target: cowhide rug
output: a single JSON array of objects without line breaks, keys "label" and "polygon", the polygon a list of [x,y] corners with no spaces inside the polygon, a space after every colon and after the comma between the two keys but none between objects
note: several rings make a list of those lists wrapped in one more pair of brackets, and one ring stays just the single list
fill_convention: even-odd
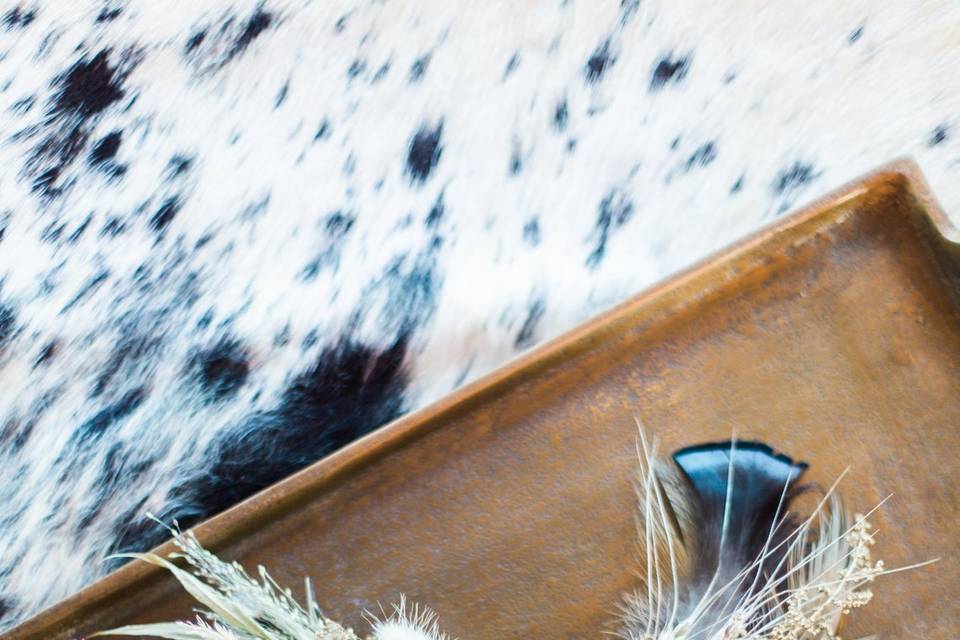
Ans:
[{"label": "cowhide rug", "polygon": [[98,1],[26,0],[0,8],[0,629],[14,624],[108,572],[107,553],[153,546],[163,535],[143,518],[147,511],[188,524],[216,513],[408,410],[415,409],[845,181],[897,156],[915,155],[947,209],[960,216],[960,8],[957,2],[672,0],[481,2],[353,0]]}]

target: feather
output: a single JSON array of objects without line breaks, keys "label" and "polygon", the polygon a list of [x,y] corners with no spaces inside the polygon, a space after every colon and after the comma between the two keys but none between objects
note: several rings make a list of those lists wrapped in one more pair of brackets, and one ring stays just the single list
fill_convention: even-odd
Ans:
[{"label": "feather", "polygon": [[835,638],[843,617],[853,609],[863,606],[873,597],[866,585],[885,572],[882,562],[871,562],[870,548],[874,542],[867,519],[861,515],[851,517],[836,490],[837,483],[821,494],[818,504],[803,520],[791,510],[794,499],[806,490],[797,484],[807,467],[759,442],[728,442],[699,445],[676,451],[668,463],[657,458],[657,442],[648,442],[641,427],[638,448],[638,537],[641,550],[637,590],[626,595],[619,635],[629,640],[823,640]]}]

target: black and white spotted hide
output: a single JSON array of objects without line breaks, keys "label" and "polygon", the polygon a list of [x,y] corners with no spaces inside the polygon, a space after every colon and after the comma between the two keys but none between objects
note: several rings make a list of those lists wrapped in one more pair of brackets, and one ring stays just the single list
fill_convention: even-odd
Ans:
[{"label": "black and white spotted hide", "polygon": [[895,156],[914,153],[947,207],[960,204],[960,52],[956,3],[783,2],[775,9],[731,0],[558,0],[480,3],[276,0],[185,2],[169,0],[8,0],[0,5],[0,629],[8,628],[108,572],[110,552],[149,548],[164,536],[144,514],[191,524],[212,515],[411,409],[415,409],[794,207]]}]

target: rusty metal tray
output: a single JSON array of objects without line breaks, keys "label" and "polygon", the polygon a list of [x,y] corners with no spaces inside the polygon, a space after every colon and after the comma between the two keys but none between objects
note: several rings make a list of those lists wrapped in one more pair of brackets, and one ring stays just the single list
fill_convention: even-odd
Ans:
[{"label": "rusty metal tray", "polygon": [[[956,484],[960,469],[960,252],[955,231],[936,205],[915,164],[901,160],[766,229],[423,410],[408,415],[196,528],[201,542],[250,566],[262,562],[280,582],[296,587],[308,573],[329,615],[359,626],[361,610],[394,601],[399,591],[438,610],[447,631],[465,640],[599,637],[611,619],[620,594],[632,585],[635,415],[661,437],[665,448],[737,435],[765,440],[813,463],[811,478],[829,484],[848,464],[853,468],[842,486],[851,504],[867,509],[892,491],[895,495],[874,519],[881,532],[876,552],[891,566],[942,557],[935,566],[881,579],[874,602],[854,615],[845,636],[876,633],[889,638],[955,639],[960,631],[960,498]],[[191,605],[165,573],[140,563],[126,566],[3,636],[8,640],[71,638],[118,625],[187,616]]]}]

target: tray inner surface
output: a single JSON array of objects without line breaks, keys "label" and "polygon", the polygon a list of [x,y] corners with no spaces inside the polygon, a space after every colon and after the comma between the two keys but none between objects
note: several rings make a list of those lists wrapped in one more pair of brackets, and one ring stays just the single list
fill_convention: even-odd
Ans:
[{"label": "tray inner surface", "polygon": [[[304,574],[312,577],[319,601],[329,615],[363,629],[360,612],[393,602],[399,593],[436,609],[446,631],[464,640],[599,638],[609,626],[622,593],[633,586],[635,416],[660,438],[663,450],[731,435],[764,441],[812,464],[808,478],[827,485],[849,465],[851,470],[841,487],[852,509],[867,510],[889,493],[896,494],[872,520],[880,531],[874,554],[892,566],[941,557],[938,565],[878,580],[873,603],[854,613],[844,635],[954,639],[960,617],[960,558],[957,476],[960,447],[960,318],[949,276],[957,250],[937,234],[909,178],[887,172],[864,181],[837,199],[814,207],[528,356],[506,373],[472,386],[440,410],[410,416],[358,445],[335,474],[325,461],[201,528],[201,538],[210,540],[225,556],[267,566],[276,579],[299,590]],[[111,625],[184,616],[191,605],[167,577],[143,569],[112,577],[13,632],[10,638],[67,638]]]}]

